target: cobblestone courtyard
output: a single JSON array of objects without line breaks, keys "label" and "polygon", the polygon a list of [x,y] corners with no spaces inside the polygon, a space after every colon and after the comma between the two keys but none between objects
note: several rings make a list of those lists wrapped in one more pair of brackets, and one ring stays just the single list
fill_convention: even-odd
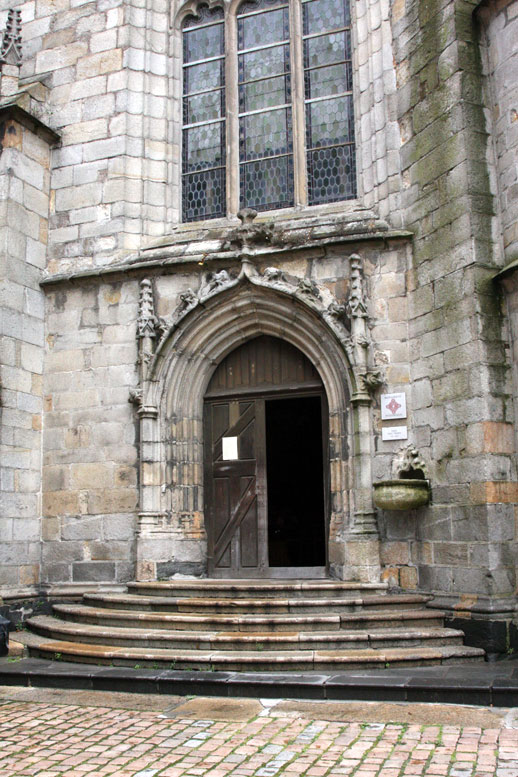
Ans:
[{"label": "cobblestone courtyard", "polygon": [[84,777],[89,774],[116,777],[273,777],[280,775],[317,777],[426,775],[456,777],[518,777],[518,730],[513,711],[448,706],[358,703],[341,704],[274,701],[164,698],[136,695],[0,688],[0,776],[5,777]]}]

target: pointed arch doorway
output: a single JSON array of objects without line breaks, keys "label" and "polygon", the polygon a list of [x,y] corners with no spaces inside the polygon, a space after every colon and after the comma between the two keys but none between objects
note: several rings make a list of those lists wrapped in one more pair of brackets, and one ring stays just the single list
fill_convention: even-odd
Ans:
[{"label": "pointed arch doorway", "polygon": [[302,352],[284,340],[264,335],[250,340],[227,355],[213,373],[205,395],[204,408],[204,451],[205,510],[208,539],[208,571],[211,576],[227,578],[296,577],[324,577],[326,572],[328,494],[327,409],[326,394],[318,372]]}]

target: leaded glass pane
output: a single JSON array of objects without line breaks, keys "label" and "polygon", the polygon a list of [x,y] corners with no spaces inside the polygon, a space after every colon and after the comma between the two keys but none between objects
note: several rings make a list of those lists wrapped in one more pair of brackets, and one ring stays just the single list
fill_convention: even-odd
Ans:
[{"label": "leaded glass pane", "polygon": [[261,47],[280,41],[288,39],[289,35],[288,18],[288,10],[287,7],[248,16],[238,17],[238,45],[240,50],[245,50],[250,48]]},{"label": "leaded glass pane", "polygon": [[309,204],[315,204],[350,199],[356,197],[356,178],[354,145],[347,145],[329,148],[322,148],[308,153],[308,183],[309,189],[308,194]]},{"label": "leaded glass pane", "polygon": [[183,176],[183,213],[184,221],[190,221],[223,216],[225,211],[225,172],[224,167]]},{"label": "leaded glass pane", "polygon": [[222,47],[222,42],[221,25],[211,25],[189,31],[184,33],[183,39],[184,47],[184,63],[207,59],[223,54]]},{"label": "leaded glass pane", "polygon": [[241,176],[240,180],[241,200],[243,206],[250,207],[260,210],[289,207],[293,205],[293,167],[292,156],[283,156],[251,162],[241,166]]},{"label": "leaded glass pane", "polygon": [[352,142],[354,138],[353,107],[352,95],[313,102],[307,104],[307,142],[308,148],[313,148]]},{"label": "leaded glass pane", "polygon": [[306,39],[304,49],[305,68],[312,68],[352,59],[351,58],[350,41],[350,33],[348,30],[341,32],[318,36]]},{"label": "leaded glass pane", "polygon": [[242,118],[240,126],[240,142],[242,159],[247,161],[255,159],[288,153],[292,152],[291,133],[291,109],[282,109],[281,110],[256,113]]},{"label": "leaded glass pane", "polygon": [[335,65],[329,67],[317,68],[310,70],[307,74],[305,86],[306,96],[307,99],[334,95],[343,93],[352,90],[352,70],[350,62],[345,64]]},{"label": "leaded glass pane", "polygon": [[269,108],[285,104],[290,101],[290,79],[282,76],[276,78],[272,78],[255,81],[244,85],[240,88],[239,93],[240,103],[239,108],[241,112],[247,112]]},{"label": "leaded glass pane", "polygon": [[222,108],[222,100],[223,90],[208,92],[184,99],[184,124],[192,124],[216,119],[221,116]]},{"label": "leaded glass pane", "polygon": [[202,5],[197,16],[188,17],[184,25],[183,40],[184,63],[183,74],[183,120],[184,124],[182,160],[183,166],[183,217],[186,221],[209,218],[223,215],[226,201],[225,184],[225,100],[224,77],[224,28],[222,23],[212,23],[224,16],[221,8],[211,10]]},{"label": "leaded glass pane", "polygon": [[256,79],[264,78],[269,76],[282,75],[289,70],[289,47],[288,45],[270,47],[267,51],[261,50],[245,54],[239,55],[239,79],[240,83]]},{"label": "leaded glass pane", "polygon": [[224,82],[224,78],[223,59],[190,66],[184,68],[184,94],[187,95],[197,92],[206,91],[221,87]]},{"label": "leaded glass pane", "polygon": [[350,20],[349,3],[342,0],[310,0],[303,4],[304,35],[323,32],[350,26]]},{"label": "leaded glass pane", "polygon": [[223,157],[224,152],[222,140],[223,126],[221,121],[217,123],[206,124],[186,130],[184,132],[184,172],[192,172],[214,167],[221,166],[224,160]]}]

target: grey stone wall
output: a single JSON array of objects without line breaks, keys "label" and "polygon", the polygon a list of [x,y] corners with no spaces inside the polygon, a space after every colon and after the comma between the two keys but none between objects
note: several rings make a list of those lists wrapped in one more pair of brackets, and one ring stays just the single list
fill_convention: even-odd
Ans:
[{"label": "grey stone wall", "polygon": [[45,267],[48,226],[50,148],[48,140],[39,136],[3,110],[0,117],[0,420],[0,585],[15,589],[33,586],[40,581],[42,385],[44,348],[44,296],[38,282]]},{"label": "grey stone wall", "polygon": [[136,420],[128,400],[129,387],[135,382],[136,350],[137,283],[114,282],[105,284],[86,284],[79,288],[64,287],[48,292],[47,301],[45,374],[44,378],[45,424],[43,450],[42,580],[46,583],[73,583],[107,581],[125,581],[134,577],[137,477]]},{"label": "grey stone wall", "polygon": [[518,33],[518,2],[514,0],[502,3],[490,2],[481,5],[477,15],[479,20],[482,50],[482,64],[486,78],[487,110],[487,124],[492,136],[492,143],[496,164],[497,205],[501,221],[501,234],[497,238],[501,240],[506,262],[518,259],[518,166],[516,161],[518,154],[518,50],[516,44]]},{"label": "grey stone wall", "polygon": [[487,597],[509,596],[516,591],[514,506],[518,497],[509,370],[504,346],[502,312],[492,281],[499,253],[493,241],[495,206],[487,161],[488,153],[478,35],[471,3],[435,3],[415,2],[393,17],[397,71],[400,75],[399,116],[406,133],[401,153],[407,190],[404,195],[405,223],[415,234],[413,269],[409,275],[409,320],[415,442],[431,466],[433,505],[418,515],[385,521],[387,537],[393,544],[387,559],[406,554],[417,568],[419,587],[459,595],[465,591]]}]

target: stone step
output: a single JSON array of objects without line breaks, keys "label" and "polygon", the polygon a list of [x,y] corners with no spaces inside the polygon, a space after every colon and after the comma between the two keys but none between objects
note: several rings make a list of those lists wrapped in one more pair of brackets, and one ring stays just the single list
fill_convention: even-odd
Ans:
[{"label": "stone step", "polygon": [[250,652],[211,650],[196,651],[134,647],[120,647],[98,644],[88,644],[49,639],[32,633],[25,632],[23,638],[29,649],[31,655],[51,659],[105,665],[176,669],[205,670],[252,671],[306,671],[337,672],[354,669],[375,669],[391,667],[426,666],[459,662],[484,661],[484,650],[458,645],[446,645],[429,647],[421,646],[408,648],[364,649],[343,651],[323,650],[303,650],[279,652],[274,651]]},{"label": "stone step", "polygon": [[462,644],[463,633],[457,630],[442,628],[414,629],[379,629],[371,631],[340,631],[324,632],[302,631],[248,634],[237,632],[224,632],[182,631],[158,629],[143,630],[134,628],[106,627],[82,623],[68,623],[49,616],[35,616],[28,621],[31,630],[40,635],[63,641],[132,647],[137,646],[149,649],[171,649],[243,651],[261,652],[265,651],[322,650],[376,649],[425,645]]},{"label": "stone step", "polygon": [[126,585],[131,593],[157,597],[194,598],[206,597],[220,599],[246,599],[257,598],[270,600],[275,598],[288,599],[300,598],[305,599],[326,597],[335,599],[357,595],[365,596],[384,593],[389,589],[387,583],[373,583],[347,582],[327,579],[302,581],[294,580],[237,580],[195,579],[191,580],[156,581],[148,582],[131,582]]},{"label": "stone step", "polygon": [[121,594],[90,593],[84,595],[83,600],[85,604],[99,608],[126,609],[141,611],[168,612],[178,612],[196,614],[278,614],[282,613],[303,614],[327,614],[359,611],[365,608],[369,611],[425,606],[432,597],[416,594],[372,594],[365,596],[356,595],[339,598],[322,597],[318,598],[281,598],[265,599],[259,598],[245,599],[186,597],[152,596]]},{"label": "stone step", "polygon": [[172,614],[160,612],[140,612],[131,610],[98,608],[77,604],[57,604],[53,608],[56,615],[64,620],[104,626],[119,626],[144,629],[204,630],[248,633],[304,630],[316,631],[345,629],[349,631],[363,629],[400,627],[405,628],[440,628],[443,624],[444,613],[436,610],[402,609],[384,611],[358,612],[324,615],[295,615],[291,614],[277,615],[228,615]]}]

